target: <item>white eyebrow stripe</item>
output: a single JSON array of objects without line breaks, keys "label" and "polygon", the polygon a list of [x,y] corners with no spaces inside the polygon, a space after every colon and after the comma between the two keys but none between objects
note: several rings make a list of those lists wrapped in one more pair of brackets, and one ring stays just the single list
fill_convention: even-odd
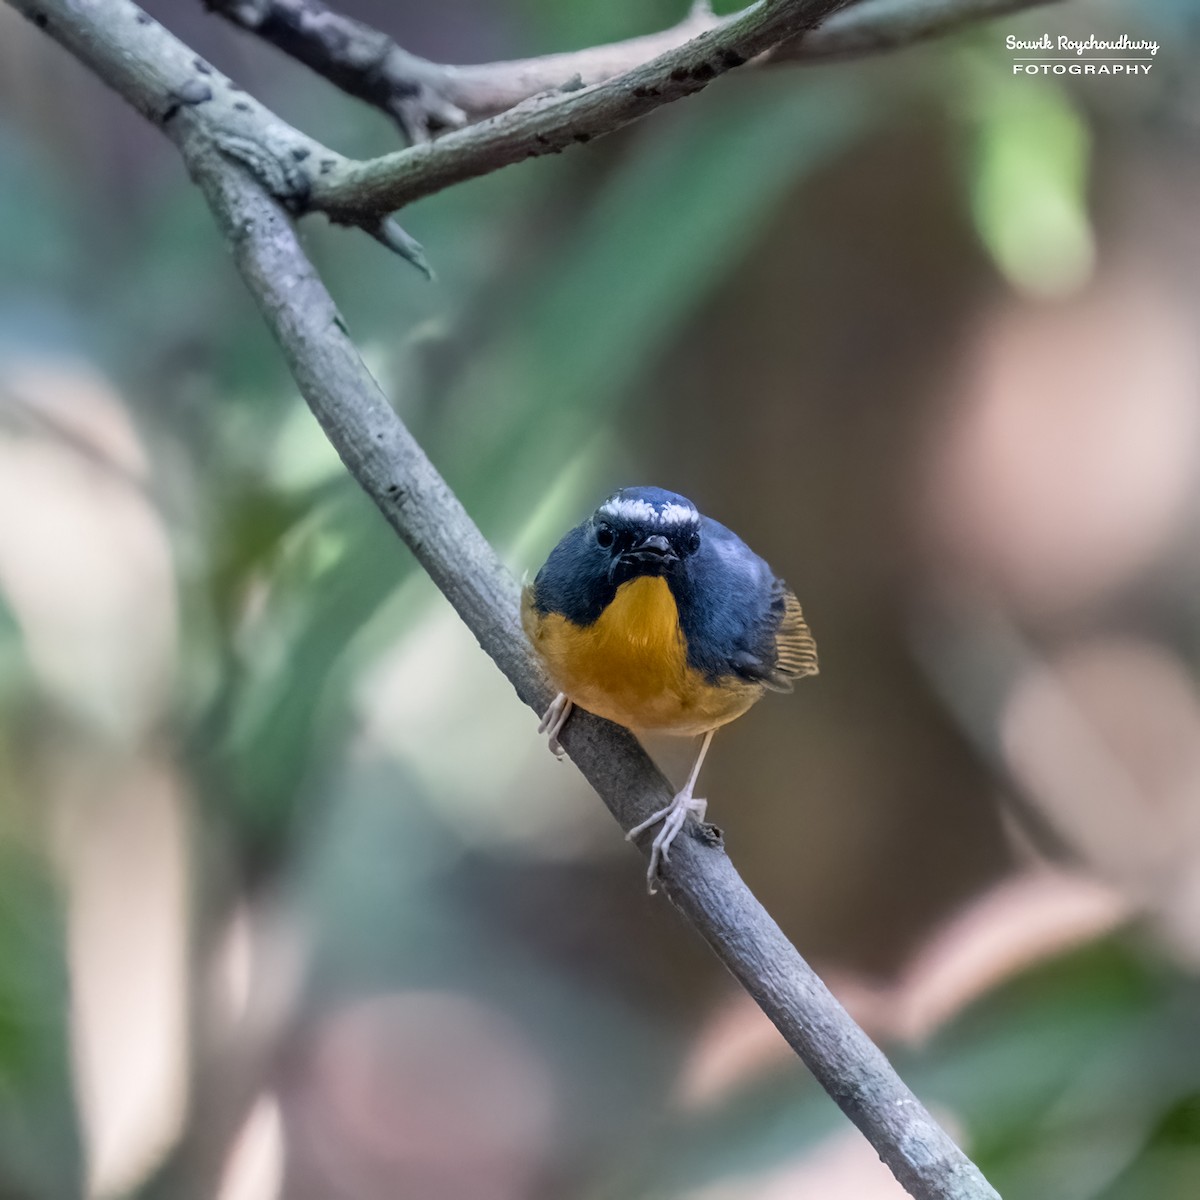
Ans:
[{"label": "white eyebrow stripe", "polygon": [[660,510],[646,500],[617,497],[608,501],[598,510],[600,515],[608,518],[668,525],[689,524],[698,520],[698,514],[694,509],[672,502],[667,504]]},{"label": "white eyebrow stripe", "polygon": [[603,505],[600,510],[600,514],[616,519],[649,521],[657,519],[657,513],[653,506],[645,501],[620,498],[614,498]]},{"label": "white eyebrow stripe", "polygon": [[695,522],[698,518],[698,513],[694,509],[671,502],[664,506],[660,514],[660,520],[665,524],[685,524]]}]

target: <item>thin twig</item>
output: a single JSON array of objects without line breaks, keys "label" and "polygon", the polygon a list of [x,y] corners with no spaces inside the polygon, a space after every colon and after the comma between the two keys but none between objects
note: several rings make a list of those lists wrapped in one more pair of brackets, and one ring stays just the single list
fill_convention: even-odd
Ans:
[{"label": "thin twig", "polygon": [[312,204],[342,219],[357,223],[368,217],[391,212],[421,197],[525,159],[557,153],[573,145],[589,142],[635,121],[662,106],[699,92],[720,76],[810,28],[846,4],[848,0],[760,0],[739,13],[619,75],[589,87],[574,78],[559,92],[536,96],[478,124],[450,132],[436,141],[363,162],[340,164],[313,181]]},{"label": "thin twig", "polygon": [[436,63],[408,52],[383,32],[328,8],[318,0],[201,0],[207,8],[283,50],[343,90],[393,117],[411,143],[422,143],[439,133],[497,114],[534,95],[558,90],[574,78],[587,87],[622,73],[721,23],[705,4],[697,4],[681,23],[656,33],[574,52],[478,65],[456,66]]},{"label": "thin twig", "polygon": [[[545,707],[552,691],[519,628],[516,583],[396,414],[359,358],[331,298],[299,244],[290,216],[258,177],[230,158],[202,122],[161,121],[206,197],[235,260],[310,407],[349,470],[411,550],[524,700],[536,712]],[[881,1052],[852,1021],[737,875],[712,827],[691,824],[679,841],[664,880],[665,892],[754,998],[846,1114],[860,1128],[911,1195],[921,1200],[999,1200],[994,1190],[896,1075]],[[642,820],[669,799],[670,787],[630,733],[581,712],[561,736],[566,749],[625,830]],[[113,39],[103,25],[126,0],[44,0],[36,7],[25,0],[7,0],[36,19],[52,9],[55,20],[37,22],[131,102],[138,102],[155,70],[132,41],[125,44],[124,62],[115,68],[106,49]]]},{"label": "thin twig", "polygon": [[[665,30],[613,43],[531,58],[472,65],[440,64],[410,53],[385,33],[328,8],[321,0],[202,0],[206,7],[281,49],[348,93],[393,117],[411,144],[426,142],[438,134],[494,116],[535,95],[560,90],[573,78],[588,87],[619,75],[731,19],[716,17],[705,3],[697,3],[683,20]],[[815,29],[786,41],[754,60],[753,66],[783,63],[812,63],[876,53],[945,34],[964,26],[1054,0],[864,0],[828,18]]]}]

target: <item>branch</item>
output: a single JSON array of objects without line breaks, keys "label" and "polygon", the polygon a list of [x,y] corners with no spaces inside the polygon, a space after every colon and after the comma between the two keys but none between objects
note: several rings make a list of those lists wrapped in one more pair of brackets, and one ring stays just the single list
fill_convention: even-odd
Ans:
[{"label": "branch", "polygon": [[[669,33],[618,45],[641,53],[699,29],[695,36],[620,74],[588,87],[576,76],[555,93],[534,96],[479,124],[453,131],[436,141],[365,162],[350,161],[279,119],[128,0],[6,0],[80,57],[150,119],[176,138],[200,131],[227,157],[238,161],[294,214],[321,210],[334,222],[358,226],[429,274],[421,248],[388,215],[413,200],[528,157],[557,152],[620,128],[660,106],[696,92],[729,69],[773,54],[796,56],[815,38],[826,54],[856,52],[933,34],[980,13],[991,13],[1034,0],[871,0],[836,16],[814,33],[805,34],[848,0],[763,0],[720,22],[700,7]],[[320,25],[315,0],[237,0],[237,13],[275,12],[280,4],[298,5]],[[620,57],[601,47],[588,69],[595,74],[614,67]],[[527,64],[501,64],[515,80]],[[234,1],[212,0],[225,11]],[[526,62],[565,61],[573,56]]]},{"label": "branch", "polygon": [[379,217],[422,197],[522,160],[561,151],[574,144],[587,142],[627,125],[661,106],[696,93],[727,72],[807,30],[844,5],[848,0],[760,0],[743,11],[617,76],[589,87],[574,79],[565,86],[567,90],[531,98],[484,122],[449,133],[435,141],[364,162],[345,162],[313,181],[313,205],[350,222]]},{"label": "branch", "polygon": [[[304,397],[345,464],[529,706],[540,713],[552,691],[519,627],[517,586],[471,519],[397,416],[358,356],[328,292],[303,252],[288,214],[260,178],[231,157],[203,121],[167,118],[152,104],[147,113],[168,131],[209,203],[240,271],[276,339]],[[847,1116],[862,1130],[909,1193],[920,1200],[999,1200],[994,1190],[896,1075],[881,1052],[852,1021],[737,875],[712,827],[690,823],[678,841],[664,880],[664,891],[766,1013]],[[144,82],[158,70],[132,28],[111,24],[137,10],[123,0],[10,0],[135,103],[145,96]],[[562,734],[561,742],[625,830],[665,804],[672,790],[629,732],[580,711]],[[111,62],[114,50],[125,62],[119,70]]]},{"label": "branch", "polygon": [[661,32],[575,52],[479,65],[457,66],[439,64],[410,53],[381,31],[332,10],[318,0],[202,0],[206,7],[281,49],[348,93],[392,116],[411,143],[425,142],[438,133],[496,115],[539,93],[558,91],[577,78],[580,86],[590,86],[625,72],[720,23],[705,3],[698,3],[681,23]]},{"label": "branch", "polygon": [[[539,714],[554,694],[520,629],[517,585],[382,394],[345,333],[332,300],[304,253],[286,213],[254,182],[199,141],[181,148],[233,252],[235,262],[273,333],[308,404],[347,467],[513,685],[519,697]],[[909,1193],[920,1200],[999,1200],[998,1195],[894,1072],[885,1057],[842,1008],[746,886],[726,855],[717,830],[692,822],[676,844],[663,881],[666,894],[752,996],[843,1111],[858,1126]],[[559,737],[562,744],[620,824],[627,830],[667,803],[673,791],[630,732],[580,710]]]},{"label": "branch", "polygon": [[528,101],[486,123],[450,135],[437,143],[361,163],[351,162],[295,129],[246,94],[130,0],[6,0],[13,7],[38,24],[177,141],[195,134],[213,143],[225,157],[236,160],[293,213],[322,211],[334,222],[358,226],[429,274],[420,247],[387,217],[412,199],[529,156],[554,152],[619,127],[663,104],[699,90],[719,74],[806,28],[847,0],[762,0],[734,18],[626,74],[595,87]]},{"label": "branch", "polygon": [[[393,117],[410,143],[428,142],[433,136],[498,114],[535,95],[562,90],[571,80],[590,87],[619,75],[732,19],[716,17],[702,0],[679,23],[663,31],[610,44],[532,58],[462,66],[435,63],[406,51],[385,33],[329,9],[321,0],[202,0],[209,9],[271,43],[347,92]],[[872,54],[943,35],[964,26],[1054,0],[865,0],[829,17],[817,27],[755,58],[753,66],[817,62]]]}]

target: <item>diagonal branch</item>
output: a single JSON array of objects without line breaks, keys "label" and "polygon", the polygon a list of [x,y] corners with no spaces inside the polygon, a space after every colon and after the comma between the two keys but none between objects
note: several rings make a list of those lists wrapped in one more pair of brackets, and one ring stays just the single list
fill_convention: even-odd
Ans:
[{"label": "diagonal branch", "polygon": [[[426,142],[436,135],[498,114],[535,95],[561,90],[572,80],[589,87],[619,75],[732,19],[715,17],[705,0],[699,0],[684,19],[666,30],[605,45],[531,58],[462,66],[436,63],[407,51],[386,34],[328,8],[321,0],[202,0],[209,9],[271,43],[347,92],[393,117],[410,143]],[[1053,0],[864,0],[832,15],[811,31],[787,40],[754,60],[754,66],[783,63],[811,63],[870,54],[946,34],[964,25],[1047,3]]]},{"label": "diagonal branch", "polygon": [[[235,262],[277,340],[307,402],[349,470],[424,567],[526,703],[537,713],[543,710],[553,693],[520,630],[516,583],[379,390],[344,331],[332,300],[303,252],[287,215],[256,183],[213,152],[206,142],[185,140],[180,147],[232,250]],[[692,823],[678,843],[663,884],[667,895],[756,1001],[844,1112],[859,1127],[909,1193],[920,1200],[1000,1200],[994,1190],[895,1073],[883,1054],[854,1023],[735,872],[713,827]],[[625,830],[668,802],[672,789],[629,732],[580,711],[561,735],[562,744]]]}]

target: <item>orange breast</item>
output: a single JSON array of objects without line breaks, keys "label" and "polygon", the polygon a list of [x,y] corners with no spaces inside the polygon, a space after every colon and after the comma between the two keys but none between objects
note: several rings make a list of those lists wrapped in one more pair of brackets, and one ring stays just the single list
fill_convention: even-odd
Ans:
[{"label": "orange breast", "polygon": [[740,717],[762,694],[762,687],[731,676],[714,685],[687,663],[687,646],[679,625],[676,603],[665,578],[639,577],[622,585],[613,600],[594,624],[580,627],[559,614],[539,614],[533,607],[528,589],[524,598],[523,615],[526,632],[545,662],[553,682],[579,706],[632,729],[690,735],[702,733]]}]

